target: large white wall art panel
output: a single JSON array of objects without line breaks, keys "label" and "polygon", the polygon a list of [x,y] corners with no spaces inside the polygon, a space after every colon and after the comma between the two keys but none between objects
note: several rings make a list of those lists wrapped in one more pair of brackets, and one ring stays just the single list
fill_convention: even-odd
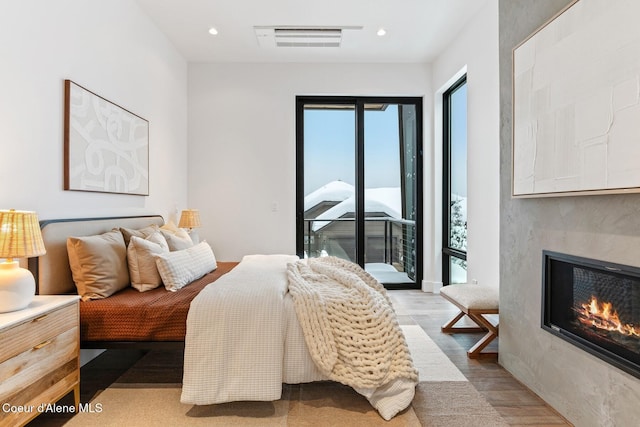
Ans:
[{"label": "large white wall art panel", "polygon": [[513,50],[514,85],[513,176],[512,188],[514,196],[548,196],[572,194],[639,192],[640,188],[640,118],[640,33],[637,29],[637,18],[640,14],[640,3],[636,0],[578,0]]}]

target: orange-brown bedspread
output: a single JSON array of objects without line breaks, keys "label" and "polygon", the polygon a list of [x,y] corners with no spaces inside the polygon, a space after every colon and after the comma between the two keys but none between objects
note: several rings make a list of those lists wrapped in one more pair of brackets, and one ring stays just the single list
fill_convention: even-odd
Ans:
[{"label": "orange-brown bedspread", "polygon": [[169,292],[163,286],[147,292],[140,292],[133,288],[127,288],[107,298],[103,299],[80,302],[80,328],[82,341],[184,341],[186,330],[186,320],[190,304],[197,294],[206,286],[236,266],[238,262],[217,262],[217,269],[176,292]]}]

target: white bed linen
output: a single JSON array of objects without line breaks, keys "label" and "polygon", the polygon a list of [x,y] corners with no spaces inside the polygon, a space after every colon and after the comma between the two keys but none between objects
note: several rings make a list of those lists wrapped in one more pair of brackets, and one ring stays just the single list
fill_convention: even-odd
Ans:
[{"label": "white bed linen", "polygon": [[287,327],[285,338],[284,359],[283,378],[282,382],[289,384],[296,384],[314,381],[326,380],[328,379],[316,366],[310,354],[307,346],[302,328],[298,321],[292,296],[288,293],[286,294],[284,304]]},{"label": "white bed linen", "polygon": [[[244,257],[239,265],[207,287],[192,301],[187,320],[187,331],[185,341],[184,371],[181,403],[204,405],[246,400],[271,401],[281,399],[282,383],[295,384],[327,379],[315,365],[307,347],[302,329],[298,321],[291,296],[287,292],[288,286],[286,264],[299,260],[297,256],[281,255],[251,255]],[[416,385],[409,381],[398,380],[375,389],[355,389],[366,398],[386,420],[409,405]]]},{"label": "white bed linen", "polygon": [[[181,402],[202,405],[245,400],[268,401],[280,399],[284,374],[283,368],[286,321],[284,298],[287,291],[286,264],[297,260],[297,256],[279,255],[252,255],[244,258],[239,265],[207,287],[192,301],[187,320],[187,330],[185,340],[184,373]],[[304,380],[304,372],[298,377]]]}]

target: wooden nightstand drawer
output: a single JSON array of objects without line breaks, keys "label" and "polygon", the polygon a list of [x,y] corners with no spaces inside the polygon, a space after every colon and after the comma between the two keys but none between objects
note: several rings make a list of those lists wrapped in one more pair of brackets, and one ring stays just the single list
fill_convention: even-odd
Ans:
[{"label": "wooden nightstand drawer", "polygon": [[19,354],[39,344],[43,343],[72,328],[78,325],[78,312],[77,303],[69,306],[47,313],[17,325],[3,332],[0,336],[0,363]]},{"label": "wooden nightstand drawer", "polygon": [[79,325],[78,298],[70,296],[36,296],[33,303],[25,310],[0,315],[0,401],[3,405],[0,411],[0,426],[23,425],[39,414],[43,405],[52,404],[69,392],[73,390],[76,409],[79,403]]},{"label": "wooden nightstand drawer", "polygon": [[7,395],[13,390],[22,390],[48,373],[53,369],[63,365],[67,362],[77,358],[78,348],[77,338],[78,334],[78,327],[68,330],[57,336],[38,344],[18,355],[0,363],[0,402],[6,402]]}]

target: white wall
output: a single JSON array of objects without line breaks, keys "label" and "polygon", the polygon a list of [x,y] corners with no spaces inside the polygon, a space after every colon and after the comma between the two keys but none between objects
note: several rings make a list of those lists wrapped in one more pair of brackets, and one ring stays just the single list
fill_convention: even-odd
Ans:
[{"label": "white wall", "polygon": [[[295,143],[295,95],[400,95],[425,97],[425,144],[429,144],[431,108],[430,70],[428,66],[411,64],[396,65],[382,64],[189,64],[189,206],[200,209],[203,226],[198,233],[211,244],[218,259],[232,261],[252,253],[295,253],[295,190],[296,186]],[[432,172],[426,166],[425,177]],[[424,193],[425,200],[432,196]],[[272,210],[275,202],[277,210]]]},{"label": "white wall", "polygon": [[458,36],[432,63],[432,86],[435,90],[434,105],[434,154],[435,214],[433,218],[434,240],[434,264],[431,269],[434,273],[432,280],[438,280],[441,276],[441,260],[439,256],[442,246],[439,232],[441,227],[442,127],[442,94],[460,75],[460,71],[466,68],[468,101],[467,107],[468,117],[467,129],[468,139],[467,167],[468,205],[467,277],[469,282],[475,278],[479,283],[499,286],[499,181],[500,165],[499,161],[500,135],[498,28],[498,0],[487,0],[483,7]]},{"label": "white wall", "polygon": [[[167,218],[177,204],[181,208],[186,207],[187,193],[187,63],[132,0],[111,0],[107,2],[95,0],[37,0],[3,1],[0,16],[0,144],[2,148],[0,160],[0,209],[14,208],[38,211],[40,219],[157,213]],[[63,191],[63,115],[65,79],[69,79],[148,120],[150,124],[150,193],[149,197],[68,191]]]}]

